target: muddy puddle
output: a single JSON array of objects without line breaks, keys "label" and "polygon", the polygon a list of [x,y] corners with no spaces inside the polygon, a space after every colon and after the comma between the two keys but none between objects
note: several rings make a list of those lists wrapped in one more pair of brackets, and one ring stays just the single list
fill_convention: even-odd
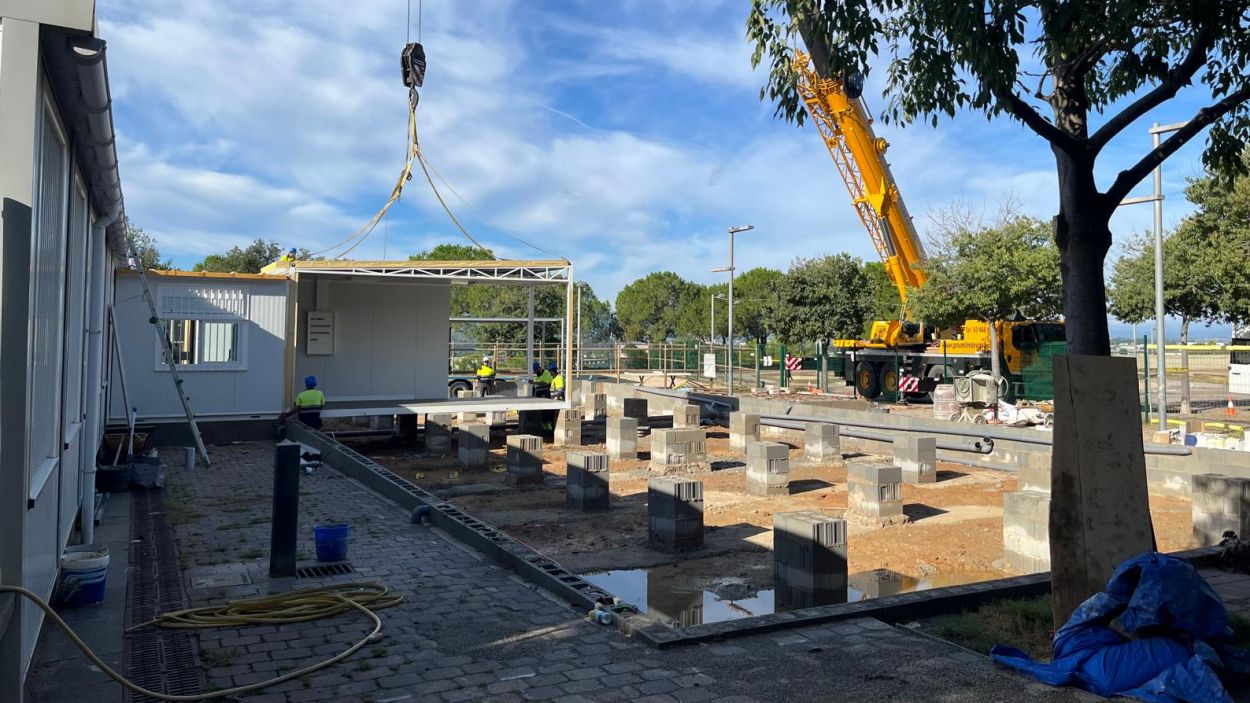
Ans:
[{"label": "muddy puddle", "polygon": [[791,574],[791,582],[776,584],[772,574],[747,574],[714,578],[695,577],[679,563],[644,569],[613,570],[584,574],[585,579],[625,601],[633,604],[652,619],[673,627],[684,627],[744,618],[809,607],[859,601],[879,597],[1001,578],[1001,574],[986,572],[947,573],[918,578],[883,569],[850,574],[843,583],[809,575]]}]

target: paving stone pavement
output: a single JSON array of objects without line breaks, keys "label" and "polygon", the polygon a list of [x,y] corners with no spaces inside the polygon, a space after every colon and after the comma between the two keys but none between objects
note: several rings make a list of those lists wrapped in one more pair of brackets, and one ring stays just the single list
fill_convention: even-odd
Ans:
[{"label": "paving stone pavement", "polygon": [[[318,580],[267,578],[268,523],[272,478],[272,444],[247,444],[215,448],[213,467],[186,472],[173,460],[165,506],[176,531],[187,580],[247,570],[253,584],[188,590],[193,605],[334,582],[365,580],[383,583],[407,598],[403,605],[380,612],[385,628],[382,639],[335,666],[245,697],[249,701],[369,701],[376,703],[407,701],[611,701],[747,703],[751,701],[1082,701],[1096,698],[1076,691],[1046,687],[996,667],[985,658],[869,618],[658,651],[606,627],[590,623],[571,606],[519,578],[438,531],[410,524],[404,510],[326,466],[301,479],[300,559],[313,559],[313,524],[344,521],[352,525],[349,559],[358,574]],[[223,688],[262,680],[334,655],[369,631],[367,621],[347,616],[283,627],[263,626],[200,631],[201,657],[211,684]]]}]

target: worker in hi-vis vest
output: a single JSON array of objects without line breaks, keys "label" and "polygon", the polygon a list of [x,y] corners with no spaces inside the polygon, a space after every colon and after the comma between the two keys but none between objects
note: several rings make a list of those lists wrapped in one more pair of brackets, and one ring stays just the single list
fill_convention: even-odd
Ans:
[{"label": "worker in hi-vis vest", "polygon": [[551,382],[550,388],[551,390],[551,398],[558,400],[563,400],[565,396],[565,379],[562,371],[557,371]]},{"label": "worker in hi-vis vest", "polygon": [[317,388],[317,380],[315,376],[307,376],[305,380],[305,390],[298,394],[295,399],[293,408],[279,416],[280,422],[290,416],[298,413],[298,419],[305,424],[315,429],[322,428],[321,412],[325,405],[326,401],[324,393]]},{"label": "worker in hi-vis vest", "polygon": [[476,377],[479,384],[482,389],[482,395],[489,395],[493,390],[494,383],[496,376],[496,372],[490,365],[491,357],[488,355],[484,355],[480,366],[476,373]]},{"label": "worker in hi-vis vest", "polygon": [[534,362],[532,368],[534,376],[533,385],[533,397],[539,397],[546,398],[550,397],[550,386],[553,379],[552,374],[547,370],[543,369],[538,362]]}]

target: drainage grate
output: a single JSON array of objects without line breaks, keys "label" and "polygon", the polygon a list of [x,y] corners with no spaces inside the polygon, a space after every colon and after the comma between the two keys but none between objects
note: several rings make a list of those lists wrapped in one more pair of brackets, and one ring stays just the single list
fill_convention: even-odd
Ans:
[{"label": "drainage grate", "polygon": [[338,563],[319,564],[297,568],[296,573],[297,578],[318,578],[356,573],[354,569],[349,562],[336,562]]},{"label": "drainage grate", "polygon": [[[164,612],[188,608],[188,602],[182,583],[177,552],[172,530],[164,517],[162,492],[157,491],[132,492],[130,570],[128,584],[127,625],[131,626],[145,622]],[[144,688],[173,695],[195,694],[203,691],[204,683],[194,636],[185,630],[145,627],[125,635],[123,662],[127,678]],[[126,701],[155,701],[150,698],[126,691]]]}]

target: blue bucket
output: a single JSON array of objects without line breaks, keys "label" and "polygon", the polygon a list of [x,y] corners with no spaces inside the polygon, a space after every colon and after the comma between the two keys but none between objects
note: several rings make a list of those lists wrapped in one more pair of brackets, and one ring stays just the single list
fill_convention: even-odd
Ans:
[{"label": "blue bucket", "polygon": [[105,593],[106,574],[109,561],[108,547],[93,544],[70,547],[65,550],[61,559],[61,569],[57,583],[54,599],[60,606],[73,607],[96,605],[104,601]]},{"label": "blue bucket", "polygon": [[316,559],[321,562],[341,562],[347,559],[350,524],[332,524],[330,525],[316,525],[314,529],[316,552]]}]

